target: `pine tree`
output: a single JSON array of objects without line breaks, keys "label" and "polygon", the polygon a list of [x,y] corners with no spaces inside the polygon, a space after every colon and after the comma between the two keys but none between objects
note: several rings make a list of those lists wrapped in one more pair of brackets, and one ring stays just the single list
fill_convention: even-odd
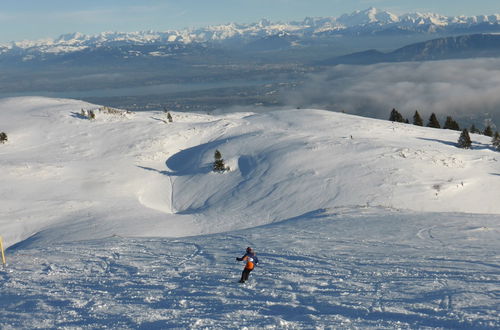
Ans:
[{"label": "pine tree", "polygon": [[418,111],[415,111],[415,113],[413,117],[413,124],[419,126],[423,126],[423,121]]},{"label": "pine tree", "polygon": [[5,132],[1,132],[0,135],[0,143],[2,143],[2,144],[7,142],[8,140],[7,134]]},{"label": "pine tree", "polygon": [[487,126],[484,131],[483,134],[486,136],[492,137],[493,136],[493,132],[492,129],[490,125],[487,125]]},{"label": "pine tree", "polygon": [[88,118],[92,120],[96,118],[95,114],[93,110],[89,110],[88,113]]},{"label": "pine tree", "polygon": [[475,124],[472,124],[469,131],[471,132],[469,133],[475,134],[479,134],[481,133],[479,129],[476,128]]},{"label": "pine tree", "polygon": [[227,171],[225,170],[229,170],[229,167],[226,167],[222,158],[222,156],[219,150],[216,150],[214,154],[215,162],[214,160],[213,167],[213,171],[221,173]]},{"label": "pine tree", "polygon": [[404,122],[404,119],[402,115],[395,109],[394,108],[391,112],[389,120],[395,122]]},{"label": "pine tree", "polygon": [[167,118],[168,122],[173,122],[173,119],[170,113],[171,112],[167,112]]},{"label": "pine tree", "polygon": [[429,119],[429,121],[427,125],[428,127],[437,128],[441,128],[440,124],[435,114],[433,113],[432,113]]},{"label": "pine tree", "polygon": [[493,137],[492,140],[492,144],[495,150],[500,151],[500,135],[498,131],[497,131]]},{"label": "pine tree", "polygon": [[446,121],[443,127],[443,129],[448,129],[453,130],[460,131],[460,129],[458,123],[454,120],[453,120],[451,116],[447,116]]},{"label": "pine tree", "polygon": [[472,144],[472,142],[471,140],[468,132],[467,129],[464,129],[461,134],[458,141],[458,145],[457,145],[459,148],[470,149]]}]

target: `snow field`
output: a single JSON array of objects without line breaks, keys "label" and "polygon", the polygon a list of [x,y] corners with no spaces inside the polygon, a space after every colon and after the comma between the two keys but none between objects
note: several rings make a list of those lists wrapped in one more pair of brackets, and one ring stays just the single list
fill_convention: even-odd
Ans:
[{"label": "snow field", "polygon": [[[312,328],[496,328],[500,325],[498,291],[500,280],[498,257],[494,248],[498,246],[498,216],[393,212],[381,209],[342,210],[338,209],[305,216],[279,223],[246,230],[187,238],[133,238],[113,237],[101,240],[54,244],[30,248],[18,247],[9,252],[9,267],[0,272],[3,310],[0,323],[3,328],[117,328],[243,328]],[[250,281],[242,285],[237,283],[243,266],[234,259],[242,254],[246,245],[255,246],[261,263],[250,275]],[[469,227],[471,220],[481,227]]]},{"label": "snow field", "polygon": [[[132,113],[98,111],[97,106],[78,101],[41,98],[14,98],[0,101],[1,128],[9,134],[9,144],[2,145],[0,162],[4,171],[0,179],[0,204],[3,210],[0,224],[16,228],[3,234],[7,247],[50,227],[55,240],[92,239],[116,234],[124,236],[181,236],[214,233],[272,223],[323,208],[347,206],[377,206],[418,211],[492,213],[500,213],[496,195],[483,192],[486,185],[493,191],[500,189],[500,182],[493,179],[499,174],[498,153],[488,149],[488,137],[474,136],[474,151],[455,148],[458,132],[425,128],[318,110],[291,110],[262,114],[238,113],[221,116],[174,113],[174,123],[167,123],[163,112]],[[219,149],[231,171],[222,175],[211,172],[214,149]],[[80,115],[81,109],[97,111],[97,120],[91,121]]]},{"label": "snow field", "polygon": [[[166,123],[163,112],[125,113],[98,113],[93,122],[81,116],[79,110],[99,107],[79,101],[41,98],[0,99],[0,130],[8,133],[9,143],[0,146],[0,232],[7,249],[8,267],[0,269],[0,328],[266,328],[499,328],[499,215],[498,192],[500,188],[498,153],[489,148],[489,138],[473,135],[473,151],[455,148],[459,132],[432,129],[318,110],[290,110],[262,114],[240,113],[217,116],[173,112],[174,123]],[[243,265],[235,261],[249,244],[256,248],[262,265],[251,274],[251,281],[242,286],[237,283]],[[215,149],[219,149],[231,171],[221,174],[210,172]]]}]

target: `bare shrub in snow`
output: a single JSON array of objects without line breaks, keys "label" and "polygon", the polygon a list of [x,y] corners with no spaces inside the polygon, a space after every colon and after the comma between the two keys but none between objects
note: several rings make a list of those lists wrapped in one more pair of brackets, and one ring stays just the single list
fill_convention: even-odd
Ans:
[{"label": "bare shrub in snow", "polygon": [[99,112],[102,113],[112,115],[120,116],[124,117],[128,114],[130,114],[133,112],[126,110],[122,110],[109,107],[105,106],[99,108]]}]

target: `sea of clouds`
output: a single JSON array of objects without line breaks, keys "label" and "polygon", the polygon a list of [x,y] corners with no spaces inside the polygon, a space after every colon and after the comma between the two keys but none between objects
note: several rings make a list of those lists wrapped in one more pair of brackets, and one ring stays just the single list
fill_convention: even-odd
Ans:
[{"label": "sea of clouds", "polygon": [[419,111],[425,121],[433,111],[441,119],[449,115],[458,118],[481,119],[477,124],[482,125],[484,120],[490,119],[500,125],[500,59],[487,58],[487,59],[456,60],[421,62],[389,63],[361,66],[349,65],[339,65],[320,73],[310,75],[301,88],[286,96],[290,104],[322,107],[327,106],[338,111],[380,118],[388,118],[391,109],[395,108],[411,120],[415,110]]}]

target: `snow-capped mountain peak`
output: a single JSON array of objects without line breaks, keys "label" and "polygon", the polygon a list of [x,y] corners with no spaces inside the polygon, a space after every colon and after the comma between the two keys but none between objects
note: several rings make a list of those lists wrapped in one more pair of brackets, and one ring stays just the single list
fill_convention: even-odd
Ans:
[{"label": "snow-capped mountain peak", "polygon": [[[126,32],[105,32],[95,35],[88,35],[80,33],[71,33],[62,35],[55,39],[16,42],[2,46],[4,54],[8,49],[27,50],[42,53],[65,53],[89,47],[96,47],[108,45],[131,44],[143,45],[173,43],[222,43],[235,41],[245,44],[261,38],[278,35],[288,34],[295,37],[305,39],[327,38],[333,35],[346,36],[364,34],[372,34],[382,32],[386,29],[401,30],[405,33],[426,34],[438,32],[454,34],[457,29],[466,33],[467,29],[480,25],[488,32],[500,32],[500,14],[482,15],[469,17],[465,16],[449,17],[434,13],[409,13],[398,16],[390,12],[371,7],[365,10],[355,12],[337,17],[307,17],[303,21],[285,22],[273,22],[267,19],[263,19],[256,23],[244,24],[233,23],[181,30]],[[478,33],[477,28],[473,33]]]},{"label": "snow-capped mountain peak", "polygon": [[369,24],[390,24],[395,23],[400,21],[398,16],[387,11],[382,11],[373,7],[367,9],[362,11],[356,11],[350,14],[345,14],[339,17],[337,21],[342,24],[346,27],[351,27]]},{"label": "snow-capped mountain peak", "polygon": [[415,13],[411,13],[400,16],[400,22],[408,26],[409,25],[417,26],[422,25],[430,25],[445,26],[455,24],[462,24],[465,22],[455,17],[449,17],[433,13],[421,13],[417,12]]},{"label": "snow-capped mountain peak", "polygon": [[67,42],[68,43],[85,40],[88,39],[88,36],[79,32],[74,32],[76,33],[72,33],[64,34],[58,37],[55,41],[55,43]]}]

